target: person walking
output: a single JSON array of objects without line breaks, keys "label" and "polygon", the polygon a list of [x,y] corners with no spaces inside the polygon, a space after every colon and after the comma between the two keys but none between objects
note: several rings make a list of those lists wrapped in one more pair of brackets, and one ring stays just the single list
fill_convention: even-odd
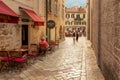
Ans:
[{"label": "person walking", "polygon": [[76,30],[76,40],[78,43],[79,34],[78,30],[77,32]]},{"label": "person walking", "polygon": [[75,31],[73,31],[73,44],[75,44],[75,35],[76,37]]}]

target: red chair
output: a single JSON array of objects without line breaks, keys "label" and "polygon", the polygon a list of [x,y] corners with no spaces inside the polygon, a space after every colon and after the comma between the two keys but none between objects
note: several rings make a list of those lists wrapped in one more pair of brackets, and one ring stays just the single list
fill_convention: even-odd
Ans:
[{"label": "red chair", "polygon": [[4,51],[2,51],[1,49],[0,54],[1,63],[0,72],[5,65],[6,69],[10,66],[10,61],[11,63],[12,58],[9,57],[9,52],[7,51],[2,50]]},{"label": "red chair", "polygon": [[21,51],[18,51],[14,50],[16,51],[12,50],[14,51],[9,51],[9,54],[12,59],[12,65],[13,67],[17,67],[17,69],[24,66],[23,65],[25,62],[27,65],[27,54],[21,55],[21,52],[20,54]]}]

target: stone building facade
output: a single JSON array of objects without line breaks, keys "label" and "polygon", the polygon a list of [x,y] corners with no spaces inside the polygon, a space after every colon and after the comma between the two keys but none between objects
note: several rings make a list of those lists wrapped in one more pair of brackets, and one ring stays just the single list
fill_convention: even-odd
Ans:
[{"label": "stone building facade", "polygon": [[96,54],[97,60],[98,60],[98,64],[102,71],[106,79],[107,80],[120,80],[120,14],[119,16],[120,10],[120,1],[118,0],[88,0],[88,22],[90,22],[86,25],[89,27],[88,31],[90,34],[89,36],[88,34],[88,39],[90,39],[92,43],[92,46]]},{"label": "stone building facade", "polygon": [[65,22],[66,32],[66,36],[69,36],[70,35],[69,31],[70,32],[75,29],[78,30],[79,29],[80,30],[84,30],[82,29],[86,30],[86,22],[87,18],[86,13],[86,7],[79,6],[81,7],[77,6],[74,6],[70,8],[66,8],[65,13]]},{"label": "stone building facade", "polygon": [[[37,44],[40,39],[40,37],[46,34],[46,29],[45,25],[46,27],[45,20],[45,4],[41,4],[46,2],[44,1],[46,0],[3,0],[1,1],[5,4],[17,14],[19,15],[19,21],[18,23],[0,22],[0,48],[6,47],[4,48],[9,49],[14,49],[19,48],[24,45],[28,47],[31,45],[29,44]],[[42,22],[39,22],[39,19],[38,21],[34,20],[35,19],[31,17],[33,17],[32,14],[40,18]],[[38,25],[35,25],[36,24]]]},{"label": "stone building facade", "polygon": [[53,41],[58,40],[64,40],[65,38],[64,33],[64,29],[65,25],[64,27],[64,22],[65,18],[64,20],[65,8],[65,1],[63,0],[48,0],[47,5],[47,11],[48,15],[47,13],[48,17],[47,21],[52,20],[55,22],[55,27],[53,28],[47,28],[47,36],[49,40],[47,41],[51,40],[55,40]]}]

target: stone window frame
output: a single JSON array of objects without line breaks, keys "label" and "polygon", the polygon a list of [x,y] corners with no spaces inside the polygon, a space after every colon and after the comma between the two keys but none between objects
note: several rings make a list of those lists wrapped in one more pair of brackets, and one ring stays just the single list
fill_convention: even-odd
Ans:
[{"label": "stone window frame", "polygon": [[54,5],[55,3],[54,8],[54,15],[57,16],[58,16],[58,12],[59,8],[58,6],[58,2],[59,1],[55,0]]},{"label": "stone window frame", "polygon": [[83,17],[84,18],[86,18],[86,14],[84,12]]},{"label": "stone window frame", "polygon": [[69,19],[70,18],[70,14],[66,14],[66,18]]},{"label": "stone window frame", "polygon": [[66,25],[70,25],[70,21],[66,21],[65,24]]},{"label": "stone window frame", "polygon": [[71,14],[71,18],[75,18],[75,14]]},{"label": "stone window frame", "polygon": [[47,8],[48,13],[49,12],[52,12],[52,9],[51,6],[52,8],[51,4],[51,0],[47,0],[48,5],[47,3],[48,10]]}]

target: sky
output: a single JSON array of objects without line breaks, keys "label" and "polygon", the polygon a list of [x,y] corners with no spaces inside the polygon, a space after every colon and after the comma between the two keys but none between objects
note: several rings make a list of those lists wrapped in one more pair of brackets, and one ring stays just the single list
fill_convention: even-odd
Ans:
[{"label": "sky", "polygon": [[67,8],[74,6],[85,6],[86,4],[86,0],[66,0],[66,7],[69,7]]}]

